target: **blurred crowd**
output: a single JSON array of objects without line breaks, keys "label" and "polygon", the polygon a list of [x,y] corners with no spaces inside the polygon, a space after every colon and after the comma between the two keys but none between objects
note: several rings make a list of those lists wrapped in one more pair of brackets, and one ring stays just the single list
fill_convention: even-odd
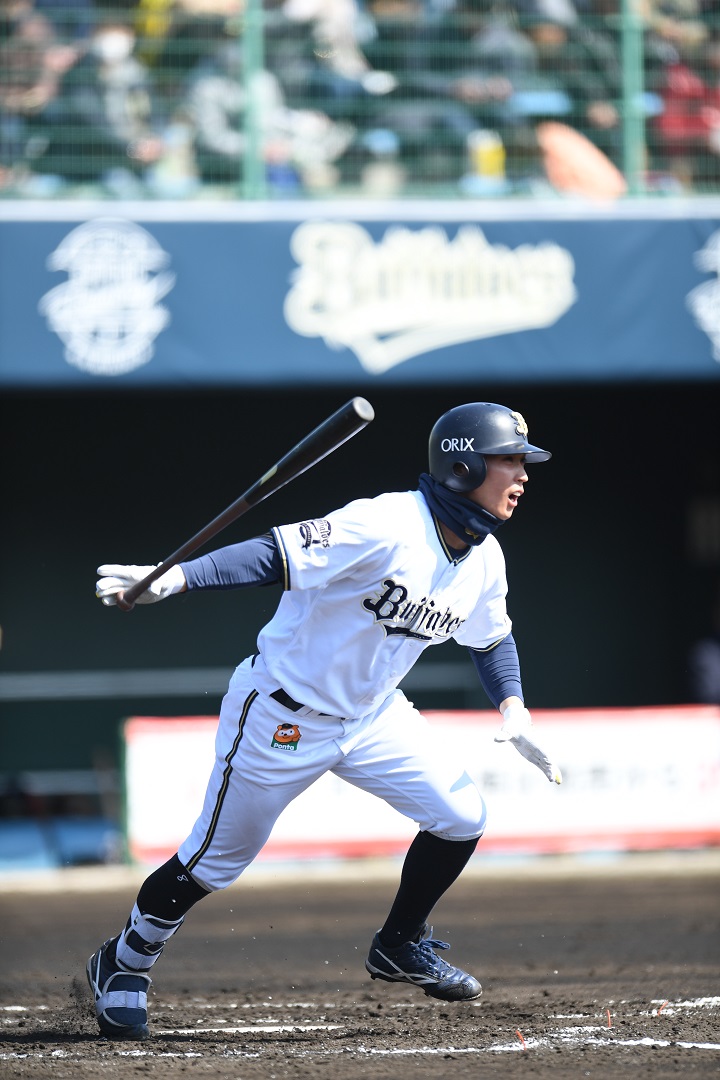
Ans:
[{"label": "blurred crowd", "polygon": [[639,92],[626,95],[621,0],[263,0],[257,0],[264,33],[250,37],[251,0],[0,0],[0,195],[49,196],[87,190],[113,197],[183,198],[211,191],[238,196],[248,192],[250,154],[261,159],[261,190],[274,197],[343,191],[374,194],[450,192],[472,195],[536,194],[553,188],[543,131],[568,132],[575,138],[574,150],[587,144],[599,150],[608,170],[622,170],[626,159],[625,122],[628,106],[645,131],[641,160],[644,187],[662,193],[720,190],[720,5],[717,0],[637,0]]}]

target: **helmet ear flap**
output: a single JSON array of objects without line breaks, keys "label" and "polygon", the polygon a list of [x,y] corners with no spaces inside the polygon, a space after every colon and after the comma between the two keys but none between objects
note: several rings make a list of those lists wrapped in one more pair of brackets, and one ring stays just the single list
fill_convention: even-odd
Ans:
[{"label": "helmet ear flap", "polygon": [[473,483],[471,490],[483,484],[487,476],[487,462],[484,455],[478,454],[473,462],[473,468],[471,476]]},{"label": "helmet ear flap", "polygon": [[445,486],[458,493],[463,494],[476,489],[483,483],[487,475],[487,464],[485,458],[482,454],[474,453],[464,459],[456,459],[450,468],[451,475],[444,480]]}]

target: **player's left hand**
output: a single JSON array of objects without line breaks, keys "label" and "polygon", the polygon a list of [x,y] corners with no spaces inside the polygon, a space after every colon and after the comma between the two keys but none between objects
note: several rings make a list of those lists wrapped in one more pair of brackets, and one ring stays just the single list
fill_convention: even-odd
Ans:
[{"label": "player's left hand", "polygon": [[495,738],[496,743],[511,742],[522,756],[527,760],[538,767],[548,780],[558,784],[562,783],[562,775],[558,766],[553,763],[544,751],[540,748],[535,740],[532,720],[529,712],[519,701],[509,704],[502,715],[504,721],[499,733]]},{"label": "player's left hand", "polygon": [[[155,565],[102,564],[96,569],[100,577],[96,584],[96,595],[105,606],[115,606],[117,602],[117,594],[125,591],[145,577],[155,569]],[[184,573],[179,566],[175,565],[153,582],[137,599],[137,604],[147,604],[156,602],[183,590],[186,584]]]}]

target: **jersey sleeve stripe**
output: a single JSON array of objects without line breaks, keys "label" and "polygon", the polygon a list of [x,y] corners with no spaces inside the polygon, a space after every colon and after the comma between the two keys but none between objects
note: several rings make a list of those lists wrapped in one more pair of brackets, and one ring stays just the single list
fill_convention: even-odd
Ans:
[{"label": "jersey sleeve stripe", "polygon": [[484,647],[477,647],[473,646],[476,652],[483,653],[487,653],[497,648],[502,642],[506,640],[510,631],[508,633],[499,638],[493,642],[489,645]]},{"label": "jersey sleeve stripe", "polygon": [[290,574],[290,566],[283,539],[277,527],[273,527],[272,532],[282,559],[282,586],[284,591],[289,591],[291,587]]}]

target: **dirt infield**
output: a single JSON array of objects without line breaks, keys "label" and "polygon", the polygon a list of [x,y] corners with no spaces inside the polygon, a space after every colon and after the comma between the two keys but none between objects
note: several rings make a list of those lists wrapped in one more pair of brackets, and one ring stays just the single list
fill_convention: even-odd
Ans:
[{"label": "dirt infield", "polygon": [[362,966],[369,942],[394,892],[395,878],[354,869],[348,877],[257,876],[203,901],[192,913],[158,965],[151,997],[151,1040],[116,1044],[98,1035],[83,971],[87,955],[123,924],[136,892],[136,882],[120,878],[109,889],[95,878],[60,889],[0,888],[2,963],[0,967],[0,1077],[119,1078],[138,1076],[259,1080],[340,1077],[344,1080],[512,1075],[562,1078],[715,1077],[720,1071],[720,877],[717,861],[704,866],[687,859],[668,869],[631,861],[588,870],[519,868],[513,873],[484,872],[479,858],[435,912],[435,935],[453,944],[447,957],[480,977],[485,990],[480,1001],[456,1006],[433,1001],[411,988],[371,981]]}]

